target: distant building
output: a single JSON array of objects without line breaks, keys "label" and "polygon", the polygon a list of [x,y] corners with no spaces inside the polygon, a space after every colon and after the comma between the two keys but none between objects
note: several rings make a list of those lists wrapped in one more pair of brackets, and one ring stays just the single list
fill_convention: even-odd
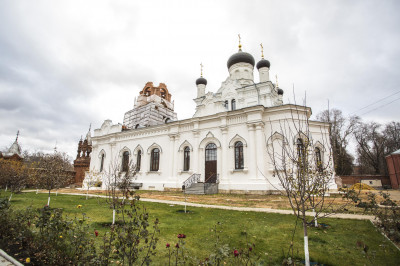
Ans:
[{"label": "distant building", "polygon": [[90,128],[89,131],[86,136],[84,141],[81,137],[81,139],[78,144],[77,156],[74,162],[75,180],[74,180],[76,185],[82,185],[85,176],[85,172],[90,170],[90,158],[92,150],[92,143],[90,133]]},{"label": "distant building", "polygon": [[0,152],[0,158],[14,160],[22,161],[23,159],[22,150],[18,142],[19,132],[18,130],[16,138],[14,142],[9,149],[5,152]]},{"label": "distant building", "polygon": [[399,189],[400,183],[400,150],[397,150],[391,154],[387,156],[386,155],[386,160],[389,174],[390,178],[391,185],[393,189]]}]

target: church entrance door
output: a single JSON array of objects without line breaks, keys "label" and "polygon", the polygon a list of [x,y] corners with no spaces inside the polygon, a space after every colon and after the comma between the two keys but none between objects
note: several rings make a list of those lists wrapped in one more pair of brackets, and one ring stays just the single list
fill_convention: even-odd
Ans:
[{"label": "church entrance door", "polygon": [[208,143],[205,149],[205,183],[216,183],[217,177],[217,148],[215,144],[213,143]]}]

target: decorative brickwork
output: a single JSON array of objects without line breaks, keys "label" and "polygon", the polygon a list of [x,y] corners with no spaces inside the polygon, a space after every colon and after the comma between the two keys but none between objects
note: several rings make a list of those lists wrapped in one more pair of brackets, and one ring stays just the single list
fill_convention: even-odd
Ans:
[{"label": "decorative brickwork", "polygon": [[80,185],[82,185],[82,183],[85,177],[85,172],[89,170],[90,168],[90,155],[92,151],[92,146],[90,136],[90,131],[84,141],[80,140],[78,146],[77,155],[76,160],[74,160],[75,182],[75,184]]}]

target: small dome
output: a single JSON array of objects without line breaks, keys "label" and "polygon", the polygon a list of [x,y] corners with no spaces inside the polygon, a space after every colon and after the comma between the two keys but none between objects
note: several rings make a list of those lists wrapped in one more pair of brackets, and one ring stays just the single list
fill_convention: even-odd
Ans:
[{"label": "small dome", "polygon": [[240,51],[234,54],[228,59],[227,64],[228,69],[233,65],[237,63],[248,63],[252,65],[254,68],[255,62],[254,58],[251,54],[244,52]]},{"label": "small dome", "polygon": [[196,80],[196,85],[202,84],[207,85],[207,80],[205,78],[201,77]]},{"label": "small dome", "polygon": [[277,88],[277,91],[278,95],[283,95],[284,92],[283,89],[279,88]]},{"label": "small dome", "polygon": [[265,59],[261,59],[257,64],[256,66],[258,70],[259,69],[263,67],[271,68],[270,67],[270,63],[269,61]]}]

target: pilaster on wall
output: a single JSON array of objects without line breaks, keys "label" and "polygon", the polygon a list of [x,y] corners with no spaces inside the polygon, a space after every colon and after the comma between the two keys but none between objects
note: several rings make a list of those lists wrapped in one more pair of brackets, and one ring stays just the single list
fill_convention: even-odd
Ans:
[{"label": "pilaster on wall", "polygon": [[247,124],[247,128],[249,133],[250,142],[249,140],[249,148],[248,150],[253,152],[249,152],[249,169],[252,169],[249,171],[250,177],[249,179],[252,180],[257,179],[257,173],[256,168],[257,164],[256,160],[257,156],[256,153],[256,149],[253,147],[256,147],[255,133],[255,129],[254,124]]},{"label": "pilaster on wall", "polygon": [[257,168],[257,178],[260,179],[264,179],[265,171],[265,165],[264,156],[265,138],[263,138],[264,132],[264,122],[260,122],[255,125],[256,133],[256,140],[257,146],[256,144]]},{"label": "pilaster on wall", "polygon": [[221,145],[222,151],[222,158],[221,162],[222,168],[221,172],[220,177],[221,180],[226,179],[228,174],[228,167],[229,161],[227,156],[228,144],[227,135],[228,131],[228,127],[226,126],[221,126],[220,128],[222,135],[222,141]]}]

